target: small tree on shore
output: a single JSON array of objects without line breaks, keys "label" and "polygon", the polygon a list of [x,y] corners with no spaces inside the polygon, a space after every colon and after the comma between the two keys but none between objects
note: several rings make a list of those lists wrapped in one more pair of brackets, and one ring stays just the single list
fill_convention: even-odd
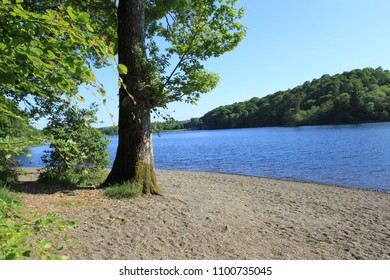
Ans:
[{"label": "small tree on shore", "polygon": [[46,155],[43,155],[42,159],[46,166],[46,170],[40,178],[44,178],[55,173],[67,173],[83,175],[87,175],[91,172],[102,169],[109,164],[109,154],[107,150],[109,141],[98,129],[92,127],[90,124],[96,121],[96,116],[97,106],[93,105],[88,109],[80,109],[74,105],[67,104],[59,106],[53,115],[49,119],[47,127],[44,129],[44,133],[47,135],[51,142],[50,146],[50,150],[45,151]]}]

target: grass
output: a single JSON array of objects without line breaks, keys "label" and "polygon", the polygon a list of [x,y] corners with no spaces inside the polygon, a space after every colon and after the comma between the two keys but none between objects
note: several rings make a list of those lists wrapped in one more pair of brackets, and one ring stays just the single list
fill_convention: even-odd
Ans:
[{"label": "grass", "polygon": [[128,198],[133,198],[142,195],[142,188],[136,187],[130,182],[122,182],[124,183],[116,184],[112,185],[106,189],[104,193],[107,197],[115,199]]}]

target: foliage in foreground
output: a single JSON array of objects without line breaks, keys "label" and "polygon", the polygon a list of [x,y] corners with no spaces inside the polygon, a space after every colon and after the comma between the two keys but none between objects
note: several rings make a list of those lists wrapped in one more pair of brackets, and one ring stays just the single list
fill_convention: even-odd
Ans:
[{"label": "foliage in foreground", "polygon": [[2,96],[0,91],[0,104],[9,111],[5,112],[1,112],[0,115],[0,182],[7,184],[13,184],[17,179],[17,171],[16,173],[17,162],[14,156],[24,155],[29,156],[25,148],[42,141],[39,136],[39,132],[30,125],[27,115],[20,109],[16,103]]},{"label": "foliage in foreground", "polygon": [[7,189],[5,184],[0,183],[0,260],[27,259],[69,259],[65,256],[61,256],[61,252],[68,239],[65,232],[70,229],[75,229],[76,226],[74,222],[64,222],[58,214],[50,213],[43,215],[37,213],[33,215],[23,215],[20,204],[17,198]]},{"label": "foliage in foreground", "polygon": [[11,193],[10,192],[7,186],[8,185],[1,182],[0,183],[0,201],[2,201],[8,204],[13,204],[11,203],[19,204],[19,200]]},{"label": "foliage in foreground", "polygon": [[131,182],[124,182],[120,184],[116,184],[112,185],[106,189],[104,193],[107,197],[115,199],[128,198],[138,197],[138,196],[142,195],[142,188],[138,188],[134,186]]},{"label": "foliage in foreground", "polygon": [[[80,11],[69,6],[65,7],[61,2],[35,1],[34,2],[19,0],[15,1],[1,0],[0,5],[0,26],[2,26],[0,40],[0,93],[10,99],[25,102],[30,112],[42,112],[50,109],[52,103],[75,97],[80,100],[85,99],[76,91],[82,83],[96,87],[101,95],[105,94],[104,90],[96,83],[96,78],[92,71],[92,62],[98,61],[100,65],[109,64],[105,57],[112,55],[114,46],[108,45],[105,36],[95,34],[91,23],[90,14],[85,11]],[[6,114],[12,113],[7,106],[0,105],[0,112]]]}]

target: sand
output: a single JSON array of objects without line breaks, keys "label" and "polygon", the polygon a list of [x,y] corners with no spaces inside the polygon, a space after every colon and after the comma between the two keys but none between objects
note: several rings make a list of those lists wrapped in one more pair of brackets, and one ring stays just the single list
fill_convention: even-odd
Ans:
[{"label": "sand", "polygon": [[72,242],[64,253],[74,259],[186,259],[338,259],[390,259],[390,194],[307,183],[293,182],[244,176],[210,173],[174,171],[157,171],[157,177],[164,195],[160,196],[141,197],[134,199],[114,200],[103,197],[102,190],[87,188],[75,190],[53,189],[49,191],[41,187],[35,182],[37,171],[29,168],[30,175],[20,177],[21,182],[19,188],[28,192],[22,195],[25,206],[34,212],[45,212],[49,211],[61,214],[67,220],[77,221],[78,227],[72,234]]}]

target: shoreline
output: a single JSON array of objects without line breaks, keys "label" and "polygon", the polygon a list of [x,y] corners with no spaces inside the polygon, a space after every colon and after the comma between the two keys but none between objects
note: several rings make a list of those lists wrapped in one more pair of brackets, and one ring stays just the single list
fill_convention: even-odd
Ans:
[{"label": "shoreline", "polygon": [[199,171],[181,170],[159,169],[157,170],[163,171],[167,171],[188,172],[195,172],[195,173],[199,172],[220,174],[227,175],[241,176],[246,177],[251,177],[269,180],[273,180],[280,181],[281,183],[285,182],[289,182],[307,184],[321,185],[322,186],[329,187],[342,188],[355,190],[359,190],[371,192],[380,193],[390,194],[390,190],[385,190],[369,188],[359,187],[351,187],[343,185],[324,183],[312,181],[298,180],[281,178],[271,177],[264,177],[260,176],[243,174],[235,173],[217,172],[207,171]]},{"label": "shoreline", "polygon": [[[156,172],[162,171],[163,173],[164,171],[183,172],[204,173],[228,175],[248,177],[258,178],[270,180],[274,180],[282,182],[290,182],[308,184],[312,184],[326,186],[330,187],[343,188],[355,190],[361,190],[371,192],[390,194],[390,190],[386,190],[370,188],[360,187],[351,187],[343,185],[324,183],[312,181],[298,180],[281,178],[271,177],[265,177],[254,175],[235,173],[220,172],[212,171],[204,171],[184,170],[162,169],[156,169]],[[44,167],[18,167],[21,169],[27,171],[34,171],[44,169]],[[106,168],[106,170],[110,170],[110,168]]]},{"label": "shoreline", "polygon": [[[94,260],[107,259],[293,259],[390,259],[390,196],[383,193],[324,185],[215,173],[157,170],[157,179],[163,192],[163,196],[145,196],[134,199],[113,200],[103,196],[103,191],[89,188],[63,191],[54,189],[50,194],[43,192],[22,194],[24,205],[32,211],[48,211],[58,213],[66,219],[76,221],[78,228],[73,234],[73,241],[64,253],[74,259]],[[35,175],[21,176],[21,183],[26,189],[37,187],[33,179]]]}]

